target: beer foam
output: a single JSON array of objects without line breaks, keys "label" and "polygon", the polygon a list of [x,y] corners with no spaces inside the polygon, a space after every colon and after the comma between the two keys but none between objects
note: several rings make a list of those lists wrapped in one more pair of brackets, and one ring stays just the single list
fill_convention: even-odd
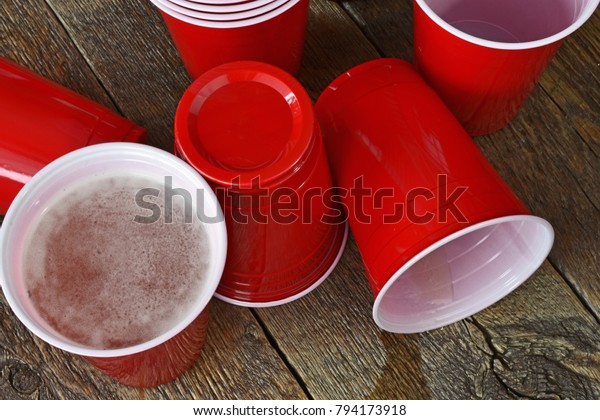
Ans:
[{"label": "beer foam", "polygon": [[[29,234],[23,261],[26,286],[33,306],[52,329],[69,340],[81,345],[98,349],[112,349],[128,347],[156,338],[174,327],[191,311],[201,295],[211,256],[208,234],[201,222],[195,217],[190,225],[185,223],[183,202],[177,197],[173,203],[173,223],[165,223],[164,186],[149,178],[121,175],[88,179],[67,190],[50,205]],[[135,194],[145,188],[154,188],[160,191],[159,197],[145,196],[144,201],[158,205],[161,211],[160,219],[153,223],[141,223],[134,221],[135,216],[148,216],[150,212],[136,205]]]}]

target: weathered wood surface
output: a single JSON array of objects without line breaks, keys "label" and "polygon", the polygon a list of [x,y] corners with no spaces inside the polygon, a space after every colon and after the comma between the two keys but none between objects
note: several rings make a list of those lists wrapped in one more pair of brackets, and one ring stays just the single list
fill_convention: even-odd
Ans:
[{"label": "weathered wood surface", "polygon": [[[600,200],[598,168],[599,115],[598,54],[600,23],[597,15],[582,30],[573,36],[562,48],[530,100],[514,122],[502,132],[476,140],[486,155],[533,212],[552,221],[558,239],[550,259],[527,283],[501,302],[465,321],[428,333],[408,336],[385,333],[377,328],[371,318],[372,299],[354,242],[350,241],[340,264],[325,284],[302,300],[277,308],[250,310],[214,302],[206,348],[193,370],[167,386],[141,391],[121,386],[95,372],[84,360],[49,347],[27,332],[0,298],[0,398],[528,398],[600,398],[598,249]],[[149,129],[151,144],[172,151],[172,123],[177,103],[189,80],[156,10],[146,1],[7,0],[0,3],[0,53],[118,111]],[[335,77],[352,66],[382,55],[411,59],[411,3],[392,0],[312,1],[304,63],[299,78],[313,98]]]}]

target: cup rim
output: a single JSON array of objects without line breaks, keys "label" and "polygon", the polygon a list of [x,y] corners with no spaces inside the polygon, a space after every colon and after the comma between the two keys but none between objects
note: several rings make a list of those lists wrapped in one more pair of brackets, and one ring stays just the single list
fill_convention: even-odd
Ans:
[{"label": "cup rim", "polygon": [[250,19],[270,12],[282,6],[290,0],[273,0],[272,2],[252,8],[239,11],[217,13],[198,10],[187,8],[176,3],[170,0],[153,0],[162,4],[166,7],[183,15],[193,18],[204,20],[220,22],[226,22]]},{"label": "cup rim", "polygon": [[[407,334],[423,332],[443,327],[475,314],[497,302],[509,294],[528,279],[544,262],[551,250],[554,239],[554,230],[548,221],[536,216],[523,214],[519,215],[505,216],[488,220],[471,225],[441,239],[418,253],[396,271],[385,283],[375,298],[372,314],[374,320],[379,327],[390,332]],[[456,239],[483,228],[516,221],[528,221],[539,225],[547,231],[547,241],[541,245],[541,250],[536,261],[514,281],[497,289],[494,293],[489,293],[485,299],[470,302],[470,304],[454,311],[450,315],[433,320],[426,320],[416,325],[412,324],[397,324],[392,327],[389,322],[384,321],[380,315],[379,310],[385,295],[401,276],[419,261],[436,250]]]},{"label": "cup rim", "polygon": [[158,9],[172,18],[191,25],[205,28],[218,29],[226,29],[239,28],[251,26],[266,22],[282,15],[293,7],[305,0],[291,0],[277,8],[267,13],[246,19],[231,21],[213,21],[194,18],[187,16],[177,12],[172,9],[167,7],[155,0],[150,0]]},{"label": "cup rim", "polygon": [[600,0],[590,0],[576,21],[561,31],[553,35],[538,40],[532,41],[514,43],[493,41],[488,40],[471,35],[452,26],[435,13],[424,0],[414,0],[427,16],[439,26],[449,33],[457,37],[470,43],[489,48],[503,50],[520,50],[531,49],[545,46],[562,40],[583,25],[591,16],[600,2]]},{"label": "cup rim", "polygon": [[[210,70],[194,81],[184,94],[176,111],[175,124],[175,145],[179,153],[186,161],[206,178],[221,186],[232,187],[232,180],[238,176],[240,188],[252,188],[252,180],[260,178],[261,187],[266,188],[287,176],[305,156],[311,150],[315,138],[316,121],[311,100],[301,84],[292,76],[280,68],[265,63],[249,61],[239,61],[221,65]],[[221,167],[213,163],[197,150],[189,132],[190,110],[194,104],[195,108],[200,108],[194,102],[203,90],[207,89],[212,92],[228,84],[240,81],[253,81],[271,87],[285,98],[289,95],[293,95],[297,100],[301,111],[293,115],[293,130],[288,141],[296,140],[295,146],[287,151],[285,155],[268,167],[242,173]],[[219,86],[214,85],[217,81]]]},{"label": "cup rim", "polygon": [[[25,185],[14,200],[5,216],[0,232],[0,261],[4,262],[7,257],[7,249],[12,245],[6,242],[12,237],[12,227],[19,219],[22,208],[32,201],[30,196],[34,197],[36,192],[45,185],[55,182],[56,175],[86,161],[100,161],[104,159],[133,157],[147,159],[158,167],[169,165],[171,169],[178,169],[180,175],[204,190],[217,212],[217,216],[222,215],[222,210],[215,195],[206,180],[185,162],[173,155],[155,147],[139,144],[116,142],[87,146],[64,155],[44,167]],[[8,286],[6,264],[2,263],[0,267],[0,285],[9,304],[15,315],[32,333],[53,346],[77,355],[92,357],[115,357],[131,355],[151,349],[169,340],[185,329],[208,305],[216,290],[224,268],[227,249],[227,236],[224,220],[222,216],[210,233],[214,247],[212,277],[207,277],[204,292],[194,306],[194,310],[167,331],[151,340],[137,345],[116,349],[96,349],[65,341],[47,332],[33,321],[13,294],[12,288]]]}]

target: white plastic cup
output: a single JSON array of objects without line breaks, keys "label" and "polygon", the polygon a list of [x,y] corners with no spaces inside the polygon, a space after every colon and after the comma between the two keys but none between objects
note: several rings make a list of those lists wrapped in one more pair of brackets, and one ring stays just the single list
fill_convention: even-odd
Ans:
[{"label": "white plastic cup", "polygon": [[[173,155],[150,146],[120,143],[111,143],[86,147],[63,156],[46,166],[27,183],[14,200],[5,217],[0,230],[0,284],[8,302],[15,314],[31,332],[49,344],[71,353],[83,356],[114,379],[125,384],[138,387],[150,387],[171,381],[185,372],[196,360],[204,342],[208,318],[208,305],[217,287],[224,268],[227,244],[225,224],[219,204],[209,185],[192,167]],[[65,338],[52,329],[37,312],[29,299],[21,270],[21,265],[28,235],[56,195],[88,178],[112,174],[118,175],[129,174],[147,177],[162,183],[167,175],[173,178],[173,187],[188,190],[193,198],[194,215],[197,209],[196,190],[202,190],[204,199],[202,206],[204,215],[217,218],[215,223],[206,223],[198,218],[194,221],[203,223],[210,245],[211,257],[198,299],[191,310],[175,325],[161,335],[138,345],[117,349],[92,348],[80,345]]]}]

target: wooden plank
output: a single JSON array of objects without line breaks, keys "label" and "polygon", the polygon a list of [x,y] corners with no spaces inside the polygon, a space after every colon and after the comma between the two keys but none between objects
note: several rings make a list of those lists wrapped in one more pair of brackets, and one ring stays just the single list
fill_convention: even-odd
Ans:
[{"label": "wooden plank", "polygon": [[122,113],[148,130],[149,134],[149,143],[164,150],[173,151],[173,121],[178,102],[190,81],[176,50],[172,43],[157,11],[149,1],[93,1],[87,2],[47,0],[48,4],[60,19],[72,40],[85,57],[88,63],[118,106]]},{"label": "wooden plank", "polygon": [[[596,56],[600,42],[600,17],[597,13],[580,30],[567,39],[528,101],[508,127],[494,134],[476,139],[479,145],[489,159],[534,213],[547,218],[556,228],[556,240],[550,260],[584,301],[596,318],[600,321],[600,288],[597,281],[600,276],[600,262],[596,250],[600,249],[600,153],[600,78]],[[341,1],[345,9],[373,43],[386,55],[407,58],[412,47],[412,2],[389,0],[366,1],[365,0]],[[398,25],[386,25],[390,15],[398,18]]]},{"label": "wooden plank", "polygon": [[258,312],[292,365],[305,382],[308,390],[315,398],[351,399],[480,398],[577,398],[596,399],[600,397],[600,365],[597,323],[565,285],[561,278],[548,263],[519,289],[497,304],[464,321],[431,332],[415,335],[400,335],[383,332],[375,326],[371,316],[372,299],[365,276],[360,271],[356,246],[351,242],[339,267],[324,285],[308,296],[283,307],[262,309]]},{"label": "wooden plank", "polygon": [[[154,11],[141,2],[128,2],[136,5],[131,15],[121,11],[115,20],[109,9],[102,9],[107,2],[87,2],[84,7],[78,2],[61,2],[62,22],[88,15],[94,3],[99,4],[94,22],[84,22],[84,27],[76,28],[75,34],[95,34],[96,39],[86,38],[88,43],[81,41],[75,46],[62,25],[44,2],[35,0],[11,0],[0,3],[0,47],[3,54],[91,98],[121,111],[129,118],[141,117],[138,121],[151,123],[150,143],[170,150],[172,143],[172,118],[178,98],[185,86],[187,76],[171,62],[159,60],[153,45],[159,45],[158,54],[172,54],[171,60],[176,60],[176,56]],[[302,389],[270,343],[250,311],[216,302],[212,308],[211,323],[205,347],[195,367],[178,380],[164,386],[143,391],[119,385],[101,374],[81,358],[53,348],[32,336],[15,317],[2,296],[0,300],[0,398],[119,398],[268,399],[307,398]],[[130,44],[119,49],[106,39]],[[111,7],[124,6],[124,2],[113,1]],[[143,36],[139,36],[140,24],[147,28]],[[77,49],[89,47],[83,56]],[[150,59],[149,66],[139,64]],[[86,62],[95,65],[93,72]]]},{"label": "wooden plank", "polygon": [[120,385],[98,371],[83,359],[52,347],[34,337],[13,315],[3,296],[0,299],[0,310],[3,314],[0,326],[0,399],[208,399],[305,399],[305,395],[293,377],[284,367],[276,352],[272,348],[249,310],[235,307],[218,302],[213,302],[209,330],[204,349],[195,366],[175,381],[159,387],[143,390]]},{"label": "wooden plank", "polygon": [[[339,266],[327,281],[314,292],[298,301],[282,307],[257,310],[259,315],[285,355],[304,381],[309,392],[316,398],[517,398],[555,396],[566,398],[596,398],[600,395],[597,352],[598,326],[555,270],[548,264],[510,297],[466,321],[421,335],[395,335],[381,331],[374,324],[371,314],[373,300],[364,275],[356,245],[351,241]],[[320,28],[309,29],[304,67],[310,69],[325,69],[324,73],[312,71],[301,72],[300,78],[314,98],[332,78],[359,62],[378,57],[373,48],[334,2],[314,1],[310,23]],[[580,335],[572,336],[563,326],[577,324]],[[357,0],[347,4],[362,4],[374,14],[375,2],[361,2]],[[550,353],[552,348],[573,349],[572,353]],[[497,159],[496,164],[510,167],[511,163]],[[391,13],[381,8],[380,15]],[[381,33],[388,33],[384,25]]]},{"label": "wooden plank", "polygon": [[489,310],[481,312],[470,323],[476,327],[485,340],[491,360],[488,369],[509,391],[512,396],[521,398],[562,399],[600,399],[600,329],[592,315],[585,311],[579,300],[569,289],[564,287],[564,281],[547,262],[535,276],[520,289]]},{"label": "wooden plank", "polygon": [[[425,334],[405,336],[386,333],[376,328],[371,318],[372,298],[364,276],[355,243],[351,242],[339,267],[325,284],[300,301],[281,307],[256,311],[278,348],[303,381],[311,396],[317,398],[500,398],[558,396],[562,398],[598,398],[598,325],[582,307],[557,273],[547,264],[526,284],[505,300],[467,321]],[[97,375],[81,359],[50,348],[29,335],[12,316],[2,316],[0,343],[0,394],[14,397],[111,398],[254,398],[259,392],[263,398],[304,396],[248,311],[217,303],[213,309],[213,322],[204,355],[189,376],[167,386],[143,392],[117,386]],[[84,11],[73,1],[56,1],[52,5],[101,82],[126,116],[139,115],[138,122],[146,120],[144,106],[151,102],[148,112],[157,122],[150,121],[152,142],[166,149],[171,148],[170,123],[164,121],[163,110],[172,119],[178,96],[183,91],[186,77],[155,13],[142,2],[127,2],[127,14],[109,8],[126,2],[96,2]],[[305,60],[299,77],[314,98],[334,77],[356,64],[378,56],[377,51],[335,3],[317,0],[312,4]],[[170,58],[165,62],[149,64],[156,74],[139,65],[147,55]],[[509,177],[511,164],[501,160],[495,164]],[[23,22],[31,26],[57,26],[50,21]],[[161,93],[153,99],[144,96],[145,89]],[[59,48],[49,60],[65,59]],[[98,47],[112,36],[109,47]],[[109,17],[115,13],[120,17],[118,23]],[[91,17],[90,7],[101,12]],[[10,313],[1,300],[3,313]]]},{"label": "wooden plank", "polygon": [[412,0],[391,1],[383,0],[340,0],[338,2],[364,34],[367,39],[379,50],[380,55],[400,58],[411,62],[413,57],[412,38]]},{"label": "wooden plank", "polygon": [[[592,150],[595,158],[600,159],[600,71],[598,59],[600,44],[600,14],[596,11],[583,27],[567,39],[559,51],[540,82],[541,87],[546,91],[561,110],[568,125],[573,127]],[[595,202],[596,207],[600,207],[598,196]]]},{"label": "wooden plank", "polygon": [[[348,20],[343,10],[330,2],[319,0],[311,0],[311,5],[308,23],[303,61],[298,77],[312,98],[316,100],[321,92],[343,71],[371,59],[380,58],[375,47],[365,41],[356,26]],[[362,40],[358,47],[352,44],[358,39]]]}]

